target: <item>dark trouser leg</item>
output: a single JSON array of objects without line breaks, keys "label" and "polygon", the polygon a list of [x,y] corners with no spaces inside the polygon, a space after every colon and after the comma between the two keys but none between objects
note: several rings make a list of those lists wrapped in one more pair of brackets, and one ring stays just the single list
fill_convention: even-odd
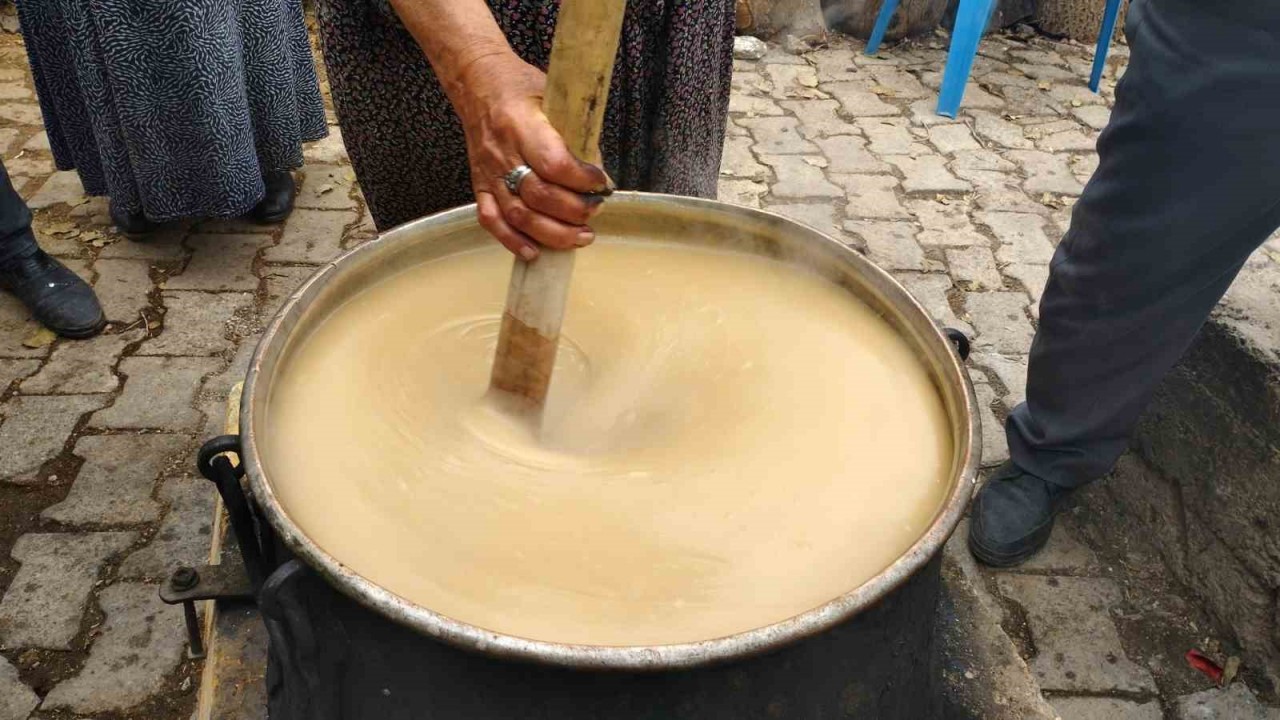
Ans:
[{"label": "dark trouser leg", "polygon": [[1280,4],[1270,0],[1135,0],[1127,29],[1132,60],[1119,88],[1111,122],[1099,141],[1100,166],[1074,209],[1071,226],[1056,253],[1041,304],[1041,323],[1031,351],[1026,403],[1013,411],[1006,428],[1013,461],[1022,468],[1059,486],[1075,487],[1105,474],[1124,450],[1139,416],[1158,383],[1179,358],[1248,257],[1280,224]]},{"label": "dark trouser leg", "polygon": [[31,229],[31,211],[13,187],[6,169],[0,163],[0,264],[25,251],[33,248],[35,241]]}]

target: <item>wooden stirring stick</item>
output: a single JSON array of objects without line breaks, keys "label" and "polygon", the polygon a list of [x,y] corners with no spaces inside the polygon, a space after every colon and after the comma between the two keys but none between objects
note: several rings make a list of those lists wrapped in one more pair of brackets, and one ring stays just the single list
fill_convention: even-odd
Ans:
[{"label": "wooden stirring stick", "polygon": [[[627,0],[562,0],[551,54],[543,110],[553,127],[562,135],[573,155],[586,162],[601,165],[598,144]],[[544,404],[551,379],[574,263],[574,251],[543,249],[533,262],[515,259],[491,377],[491,389],[504,392],[529,409],[540,409]]]}]

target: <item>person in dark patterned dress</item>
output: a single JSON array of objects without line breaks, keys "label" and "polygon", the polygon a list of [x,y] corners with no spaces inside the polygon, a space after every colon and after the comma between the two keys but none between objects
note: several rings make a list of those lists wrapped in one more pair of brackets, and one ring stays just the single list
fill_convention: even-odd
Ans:
[{"label": "person in dark patterned dress", "polygon": [[[731,89],[734,0],[629,0],[607,109],[601,148],[608,176],[574,160],[539,110],[559,4],[550,0],[316,0],[317,19],[335,107],[346,146],[376,226],[380,229],[476,200],[481,223],[510,250],[532,258],[539,247],[583,246],[593,238],[586,224],[599,202],[585,193],[602,190],[611,180],[621,188],[714,198]],[[534,170],[512,195],[501,178],[521,164]]]},{"label": "person in dark patterned dress", "polygon": [[290,170],[302,164],[301,142],[327,135],[325,115],[300,0],[24,0],[18,3],[20,21],[54,159],[59,169],[76,169],[87,194],[109,196],[112,218],[125,233],[145,232],[151,223],[190,218],[252,216],[260,222],[280,222],[293,206],[294,183]]}]

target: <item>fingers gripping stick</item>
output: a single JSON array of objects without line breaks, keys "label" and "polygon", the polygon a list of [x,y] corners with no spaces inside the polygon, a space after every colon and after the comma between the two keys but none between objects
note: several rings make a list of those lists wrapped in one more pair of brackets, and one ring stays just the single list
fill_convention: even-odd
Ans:
[{"label": "fingers gripping stick", "polygon": [[[553,44],[543,108],[552,126],[561,134],[571,152],[584,163],[602,164],[598,145],[625,8],[625,0],[562,0]],[[527,408],[540,409],[545,401],[550,382],[573,269],[574,251],[544,248],[533,262],[515,259],[491,377],[491,389],[505,393]]]}]

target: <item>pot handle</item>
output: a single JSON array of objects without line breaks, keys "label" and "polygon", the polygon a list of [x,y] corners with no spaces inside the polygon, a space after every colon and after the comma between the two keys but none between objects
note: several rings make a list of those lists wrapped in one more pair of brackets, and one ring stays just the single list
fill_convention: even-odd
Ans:
[{"label": "pot handle", "polygon": [[953,328],[944,328],[943,333],[954,346],[959,356],[962,361],[967,360],[970,354],[971,346],[969,338],[962,332]]},{"label": "pot handle", "polygon": [[262,548],[256,531],[251,509],[240,484],[240,479],[244,474],[243,464],[233,466],[226,453],[241,453],[240,437],[233,435],[224,435],[210,439],[200,448],[197,460],[197,468],[201,475],[214,483],[226,507],[245,569],[255,593],[260,589],[266,578]]}]

